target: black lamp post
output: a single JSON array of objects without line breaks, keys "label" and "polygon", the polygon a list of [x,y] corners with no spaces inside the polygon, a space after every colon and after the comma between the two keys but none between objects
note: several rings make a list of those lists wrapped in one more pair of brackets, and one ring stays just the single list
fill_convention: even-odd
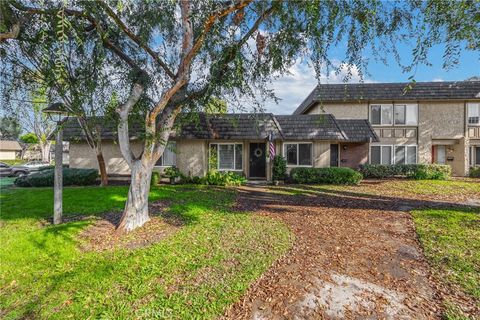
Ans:
[{"label": "black lamp post", "polygon": [[62,125],[65,120],[63,117],[67,115],[66,109],[63,103],[55,103],[42,110],[48,117],[57,123],[56,133],[55,156],[55,164],[54,187],[54,211],[53,224],[59,224],[62,222],[63,200],[62,201],[63,193],[63,172],[62,168],[63,164],[63,130]]}]

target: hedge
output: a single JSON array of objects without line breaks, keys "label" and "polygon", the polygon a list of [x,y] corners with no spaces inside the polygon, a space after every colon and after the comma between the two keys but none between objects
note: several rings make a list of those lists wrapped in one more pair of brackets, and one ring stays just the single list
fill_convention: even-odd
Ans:
[{"label": "hedge", "polygon": [[352,169],[348,168],[342,168],[332,167],[330,168],[293,168],[290,172],[290,178],[291,182],[295,183],[308,184],[339,184],[348,185],[359,184],[363,177],[361,173]]},{"label": "hedge", "polygon": [[[78,185],[78,186],[85,185],[92,185],[96,184],[96,180],[98,176],[98,171],[95,169],[83,169],[63,168],[63,186]],[[49,169],[36,172],[29,175],[20,177],[15,180],[15,185],[21,187],[48,187],[54,185],[54,170]]]},{"label": "hedge", "polygon": [[391,178],[396,176],[405,177],[410,179],[423,180],[447,180],[451,175],[451,168],[449,165],[429,164],[401,164],[391,165],[369,164],[365,164],[360,167],[360,171],[365,178],[374,178],[378,179]]},{"label": "hedge", "polygon": [[480,178],[480,167],[471,167],[469,172],[469,176],[475,178]]}]

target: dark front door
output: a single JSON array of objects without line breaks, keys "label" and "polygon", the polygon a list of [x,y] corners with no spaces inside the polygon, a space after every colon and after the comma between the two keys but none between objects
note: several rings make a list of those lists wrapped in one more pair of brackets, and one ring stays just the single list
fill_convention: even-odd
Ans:
[{"label": "dark front door", "polygon": [[266,178],[266,143],[250,143],[249,162],[249,176],[252,178]]},{"label": "dark front door", "polygon": [[330,147],[330,167],[338,167],[339,165],[339,160],[338,162],[339,156],[339,145],[337,144],[331,144]]}]

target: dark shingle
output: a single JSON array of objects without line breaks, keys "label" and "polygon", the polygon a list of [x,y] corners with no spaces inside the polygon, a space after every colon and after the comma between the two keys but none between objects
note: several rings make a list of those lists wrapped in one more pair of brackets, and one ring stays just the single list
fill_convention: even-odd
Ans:
[{"label": "dark shingle", "polygon": [[346,84],[321,84],[317,86],[295,111],[294,114],[301,114],[307,111],[313,105],[320,102],[349,102],[390,100],[405,101],[411,100],[415,101],[420,100],[457,100],[480,99],[480,81],[458,81],[456,82],[418,82],[412,85],[411,89],[406,89],[409,83],[368,83]]}]

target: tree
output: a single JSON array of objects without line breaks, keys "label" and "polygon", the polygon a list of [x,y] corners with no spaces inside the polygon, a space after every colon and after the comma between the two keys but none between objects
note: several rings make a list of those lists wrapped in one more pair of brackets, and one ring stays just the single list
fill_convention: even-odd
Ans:
[{"label": "tree", "polygon": [[18,137],[21,131],[21,127],[19,122],[17,118],[16,117],[8,116],[4,116],[0,118],[0,138],[5,140],[7,139],[11,140],[15,140],[19,138]]},{"label": "tree", "polygon": [[[60,29],[71,31],[50,48],[53,57],[56,50],[63,50],[63,44],[68,40],[80,49],[101,46],[105,49],[105,57],[100,63],[119,76],[118,82],[123,90],[118,91],[118,138],[121,151],[131,170],[131,183],[119,230],[131,230],[148,222],[148,196],[152,168],[162,154],[177,115],[182,112],[196,112],[213,97],[227,97],[241,105],[246,97],[261,107],[258,97],[274,97],[265,84],[274,75],[285,73],[291,65],[300,59],[309,58],[319,76],[322,68],[335,68],[331,56],[331,48],[346,43],[345,54],[341,65],[351,72],[355,66],[363,77],[367,63],[362,54],[368,49],[379,59],[388,54],[399,56],[394,44],[402,40],[415,41],[414,60],[405,69],[415,70],[414,65],[426,61],[428,49],[436,43],[445,41],[447,45],[446,58],[454,57],[459,51],[447,50],[461,44],[471,51],[478,45],[478,28],[462,27],[474,20],[479,3],[463,0],[461,10],[447,1],[402,2],[374,1],[259,1],[245,0],[223,1],[152,1],[148,2],[100,1],[77,1],[54,3],[37,6],[11,0],[4,11],[10,18],[0,39],[16,39],[19,43],[41,39],[42,30],[55,30],[55,21],[61,20]],[[130,146],[129,123],[136,114],[143,116],[143,152],[135,157]],[[457,14],[454,22],[444,11],[446,8]],[[428,32],[433,27],[441,31],[431,38]],[[39,26],[38,17],[50,24]],[[446,59],[448,64],[456,61]]]},{"label": "tree", "polygon": [[37,136],[32,132],[28,132],[28,133],[21,135],[19,139],[20,139],[21,142],[28,144],[35,144],[39,141]]},{"label": "tree", "polygon": [[211,97],[209,101],[206,104],[204,109],[205,113],[212,114],[223,114],[227,113],[227,102],[219,98],[215,97]]}]

